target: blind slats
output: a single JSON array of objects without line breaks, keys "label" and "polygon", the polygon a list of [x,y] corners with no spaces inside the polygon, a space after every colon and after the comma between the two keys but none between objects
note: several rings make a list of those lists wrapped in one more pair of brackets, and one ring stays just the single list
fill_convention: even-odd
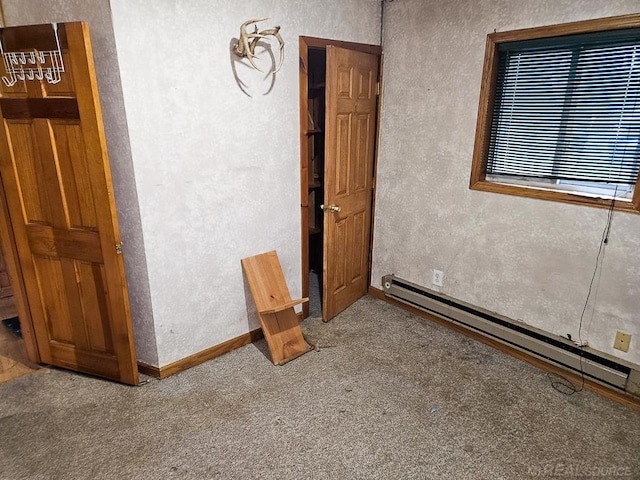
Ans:
[{"label": "blind slats", "polygon": [[638,178],[640,151],[640,28],[511,43],[500,45],[497,85],[491,127],[487,173],[495,175],[514,175],[537,178],[635,184]]}]

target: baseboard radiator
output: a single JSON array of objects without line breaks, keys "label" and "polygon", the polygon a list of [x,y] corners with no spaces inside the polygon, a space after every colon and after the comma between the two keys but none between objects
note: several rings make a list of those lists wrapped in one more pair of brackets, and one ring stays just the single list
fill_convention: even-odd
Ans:
[{"label": "baseboard radiator", "polygon": [[589,378],[598,382],[640,396],[640,371],[632,364],[587,347],[581,348],[571,341],[562,337],[553,335],[508,318],[452,298],[437,292],[401,279],[393,275],[385,275],[382,280],[383,290],[385,295],[454,323],[539,358],[577,372],[582,371]]}]

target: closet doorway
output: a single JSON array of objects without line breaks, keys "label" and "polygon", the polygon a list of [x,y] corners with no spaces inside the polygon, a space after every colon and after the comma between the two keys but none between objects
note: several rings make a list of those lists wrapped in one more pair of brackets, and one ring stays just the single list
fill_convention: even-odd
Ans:
[{"label": "closet doorway", "polygon": [[[300,37],[300,102],[302,258],[302,295],[312,299],[319,298],[323,320],[328,321],[366,293],[370,282],[370,256],[377,145],[381,48],[377,46],[306,37]],[[305,305],[303,312],[305,317],[309,316],[309,306]]]}]

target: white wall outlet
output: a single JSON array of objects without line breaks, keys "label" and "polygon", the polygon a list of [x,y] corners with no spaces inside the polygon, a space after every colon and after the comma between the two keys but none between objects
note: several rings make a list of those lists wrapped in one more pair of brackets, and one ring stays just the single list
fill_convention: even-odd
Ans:
[{"label": "white wall outlet", "polygon": [[443,286],[444,273],[442,271],[433,269],[432,282],[432,284],[436,286],[441,287]]}]

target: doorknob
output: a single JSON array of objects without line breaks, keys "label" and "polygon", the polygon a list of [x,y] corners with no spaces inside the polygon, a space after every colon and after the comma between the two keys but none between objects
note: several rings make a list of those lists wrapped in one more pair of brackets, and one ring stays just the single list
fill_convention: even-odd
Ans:
[{"label": "doorknob", "polygon": [[333,204],[329,205],[324,205],[323,203],[320,207],[325,213],[328,212],[336,213],[341,211],[341,207]]}]

